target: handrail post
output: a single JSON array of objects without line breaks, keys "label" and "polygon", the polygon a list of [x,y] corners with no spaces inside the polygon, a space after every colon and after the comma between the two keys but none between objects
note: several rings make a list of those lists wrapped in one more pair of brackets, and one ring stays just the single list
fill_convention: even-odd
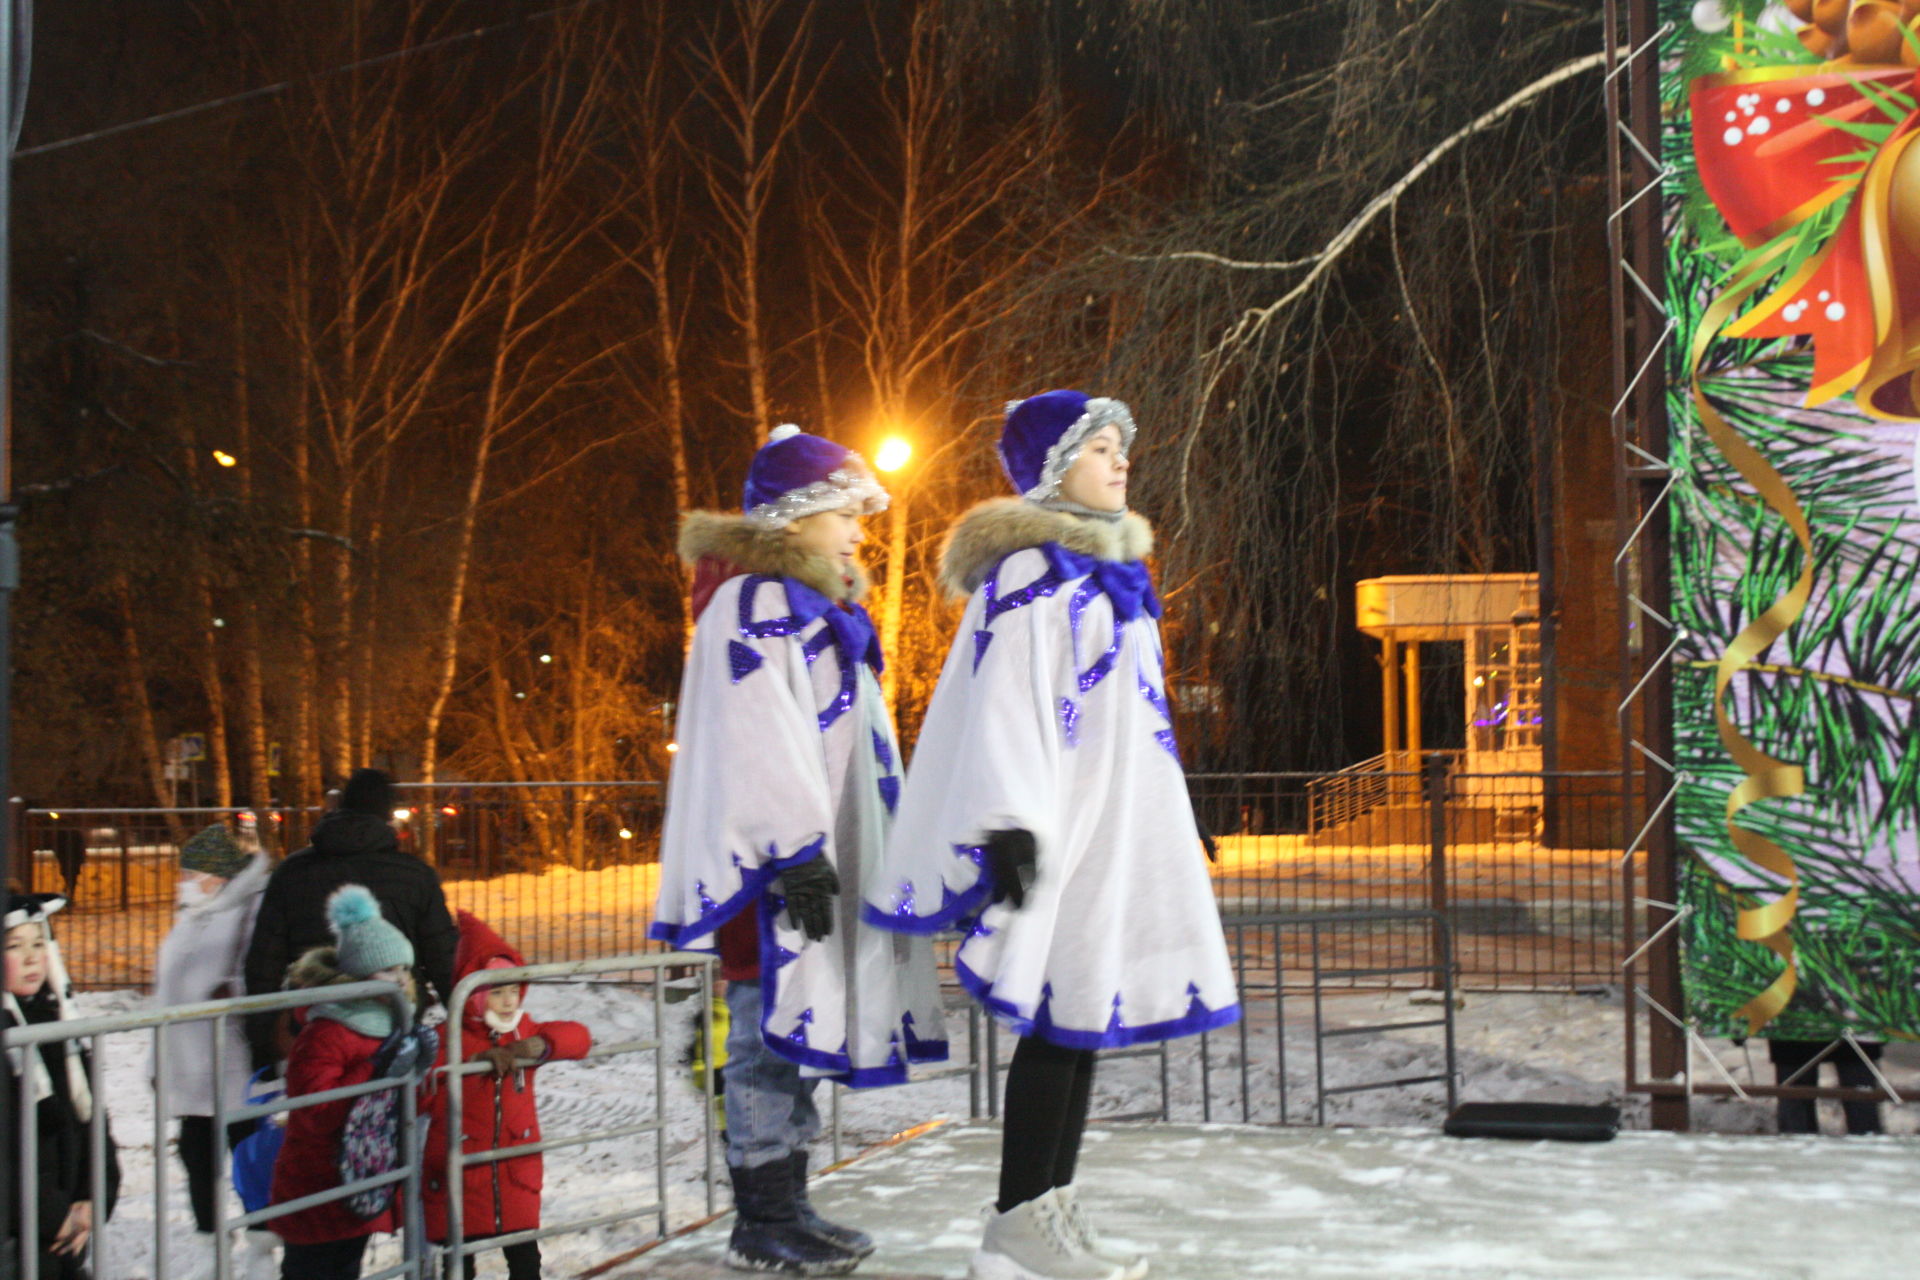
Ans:
[{"label": "handrail post", "polygon": [[1430,849],[1429,866],[1429,907],[1436,915],[1430,931],[1430,948],[1435,968],[1433,987],[1438,991],[1448,984],[1446,954],[1447,950],[1442,921],[1449,912],[1449,900],[1446,856],[1447,836],[1447,756],[1434,751],[1424,758],[1424,782],[1428,808]]}]

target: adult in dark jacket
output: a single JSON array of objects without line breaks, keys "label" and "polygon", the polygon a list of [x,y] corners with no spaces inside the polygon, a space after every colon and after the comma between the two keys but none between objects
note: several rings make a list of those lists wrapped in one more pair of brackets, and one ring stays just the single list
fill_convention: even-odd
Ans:
[{"label": "adult in dark jacket", "polygon": [[[382,915],[410,941],[416,954],[416,968],[443,1003],[451,995],[457,934],[437,872],[419,858],[400,849],[391,821],[393,798],[390,780],[377,769],[356,770],[342,791],[338,808],[324,815],[314,831],[309,846],[287,857],[272,873],[264,893],[245,962],[245,977],[249,995],[282,990],[288,965],[313,948],[331,945],[332,937],[325,915],[325,903],[332,892],[347,882],[366,886],[380,903]],[[271,1014],[253,1018],[248,1029],[257,1065],[266,1065],[285,1055],[275,1040],[279,1017]]]}]

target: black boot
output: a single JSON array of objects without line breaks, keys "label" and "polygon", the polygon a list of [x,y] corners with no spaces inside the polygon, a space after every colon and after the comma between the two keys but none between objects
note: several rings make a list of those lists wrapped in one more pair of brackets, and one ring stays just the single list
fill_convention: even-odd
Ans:
[{"label": "black boot", "polygon": [[808,1152],[798,1149],[791,1156],[795,1202],[801,1224],[815,1235],[863,1259],[873,1253],[876,1246],[871,1236],[857,1229],[832,1223],[817,1213],[811,1204],[807,1191]]},{"label": "black boot", "polygon": [[777,1160],[752,1168],[728,1167],[735,1195],[736,1216],[725,1263],[734,1269],[804,1276],[839,1276],[852,1271],[860,1260],[859,1256],[809,1231],[800,1220],[795,1197],[792,1161]]}]

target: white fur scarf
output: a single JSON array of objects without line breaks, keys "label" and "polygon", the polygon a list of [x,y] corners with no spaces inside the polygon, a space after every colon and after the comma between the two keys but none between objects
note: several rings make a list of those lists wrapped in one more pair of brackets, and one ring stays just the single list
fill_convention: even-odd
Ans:
[{"label": "white fur scarf", "polygon": [[[92,1119],[93,1101],[79,1039],[65,1040],[65,1061],[70,1100],[78,1120],[85,1125]],[[33,1096],[36,1103],[51,1097],[53,1091],[42,1053],[37,1048],[30,1053],[20,1045],[8,1047],[9,1064],[16,1078],[24,1069],[31,1072]],[[70,983],[58,945],[49,934],[47,941],[48,963],[48,984],[54,993],[60,1021],[72,1020],[76,1016],[72,1006]],[[28,1025],[23,1011],[12,992],[4,992],[4,1009],[18,1027]]]}]

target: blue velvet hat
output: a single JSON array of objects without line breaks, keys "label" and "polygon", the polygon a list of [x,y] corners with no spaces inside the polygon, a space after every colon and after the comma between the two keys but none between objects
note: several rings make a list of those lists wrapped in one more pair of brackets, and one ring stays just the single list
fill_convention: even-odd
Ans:
[{"label": "blue velvet hat", "polygon": [[1122,451],[1130,450],[1137,431],[1127,404],[1114,398],[1092,397],[1075,390],[1053,390],[1008,403],[998,451],[1007,476],[1024,498],[1038,502],[1057,497],[1061,481],[1092,435],[1109,424],[1119,428]]},{"label": "blue velvet hat", "polygon": [[805,433],[792,423],[775,427],[752,461],[743,492],[742,507],[748,522],[767,529],[778,529],[807,516],[852,505],[862,515],[884,512],[890,502],[884,489],[875,481],[860,455],[832,441]]}]

